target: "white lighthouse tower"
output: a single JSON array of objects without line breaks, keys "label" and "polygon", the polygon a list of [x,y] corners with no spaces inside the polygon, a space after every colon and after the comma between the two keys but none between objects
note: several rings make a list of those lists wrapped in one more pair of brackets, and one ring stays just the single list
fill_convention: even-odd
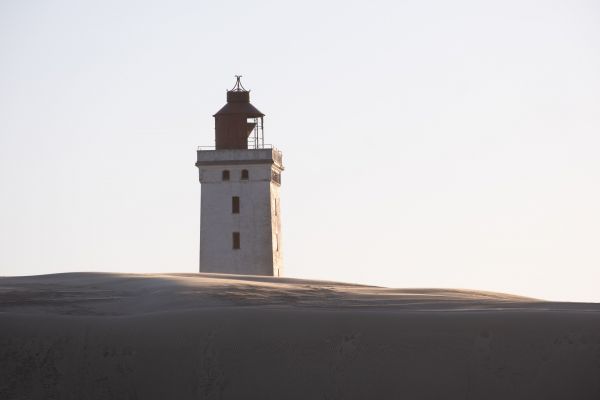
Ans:
[{"label": "white lighthouse tower", "polygon": [[281,174],[284,169],[281,152],[273,147],[264,144],[263,125],[264,115],[249,102],[249,92],[240,83],[240,76],[236,76],[237,80],[233,89],[227,91],[227,104],[215,114],[215,147],[206,148],[200,147],[197,153],[197,163],[201,188],[200,255],[200,272],[279,276],[283,273],[282,257],[279,190],[281,183]]}]

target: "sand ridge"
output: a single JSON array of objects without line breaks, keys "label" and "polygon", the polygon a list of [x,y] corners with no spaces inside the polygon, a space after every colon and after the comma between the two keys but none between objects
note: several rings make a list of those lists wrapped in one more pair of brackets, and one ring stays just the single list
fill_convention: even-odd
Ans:
[{"label": "sand ridge", "polygon": [[39,276],[0,278],[0,311],[38,312],[51,313],[103,315],[126,315],[174,310],[177,306],[186,309],[223,306],[275,306],[365,309],[369,308],[430,310],[443,309],[448,310],[487,309],[531,307],[535,304],[548,307],[550,303],[529,298],[498,293],[449,289],[395,289],[344,283],[283,278],[214,274],[133,274],[99,273],[65,273]]},{"label": "sand ridge", "polygon": [[139,274],[73,273],[38,276],[0,278],[0,399],[181,399],[381,399],[592,400],[600,399],[600,304],[556,303],[502,294],[448,289],[394,289],[321,281],[207,274]]}]

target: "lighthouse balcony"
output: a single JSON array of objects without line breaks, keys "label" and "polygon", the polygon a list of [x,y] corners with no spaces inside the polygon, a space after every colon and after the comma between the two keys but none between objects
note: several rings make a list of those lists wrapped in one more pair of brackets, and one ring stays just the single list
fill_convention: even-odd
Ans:
[{"label": "lighthouse balcony", "polygon": [[195,165],[198,167],[202,166],[219,165],[237,165],[266,164],[275,164],[279,169],[283,170],[282,155],[281,151],[270,145],[265,145],[264,148],[244,149],[217,149],[213,146],[199,146],[197,153],[197,161]]}]

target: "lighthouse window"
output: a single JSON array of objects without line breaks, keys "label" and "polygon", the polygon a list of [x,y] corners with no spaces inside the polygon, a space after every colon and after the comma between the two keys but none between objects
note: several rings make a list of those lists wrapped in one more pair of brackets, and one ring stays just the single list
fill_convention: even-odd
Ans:
[{"label": "lighthouse window", "polygon": [[272,181],[280,185],[281,183],[281,174],[279,172],[273,171],[272,170],[272,175],[271,177]]},{"label": "lighthouse window", "polygon": [[240,249],[240,233],[238,232],[233,232],[232,239],[233,243],[232,244],[232,248],[235,249]]},{"label": "lighthouse window", "polygon": [[244,180],[248,180],[249,178],[249,171],[247,169],[243,169],[241,172],[241,179]]},{"label": "lighthouse window", "polygon": [[229,181],[230,179],[230,171],[228,170],[223,170],[222,173],[222,180],[225,181]]},{"label": "lighthouse window", "polygon": [[232,199],[232,213],[235,214],[239,214],[240,212],[240,198],[237,196],[233,196]]}]

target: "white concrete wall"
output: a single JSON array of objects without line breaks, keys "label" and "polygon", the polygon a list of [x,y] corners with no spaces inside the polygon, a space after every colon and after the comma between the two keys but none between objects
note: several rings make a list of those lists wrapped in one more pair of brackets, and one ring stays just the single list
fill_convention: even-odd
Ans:
[{"label": "white concrete wall", "polygon": [[271,181],[270,187],[271,193],[271,226],[272,233],[273,268],[273,276],[283,276],[283,264],[282,241],[281,218],[280,191],[280,185]]},{"label": "white concrete wall", "polygon": [[[283,169],[279,163],[274,163],[269,150],[232,150],[198,151],[198,165],[201,185],[200,272],[207,272],[282,276],[282,259],[280,209],[275,210],[275,203],[279,208],[279,185],[271,181],[272,169],[280,173]],[[232,196],[240,197],[240,214],[232,214]],[[232,232],[240,232],[240,249],[233,249]],[[222,181],[222,170],[230,170],[230,181]],[[241,180],[242,169],[249,170],[249,180]]]}]

